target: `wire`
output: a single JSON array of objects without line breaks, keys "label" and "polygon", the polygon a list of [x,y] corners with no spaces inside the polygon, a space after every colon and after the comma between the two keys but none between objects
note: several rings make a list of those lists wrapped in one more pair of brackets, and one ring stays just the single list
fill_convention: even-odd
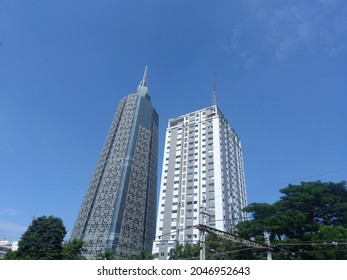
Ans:
[{"label": "wire", "polygon": [[335,241],[331,241],[331,243],[326,242],[324,243],[317,243],[313,242],[307,243],[295,243],[291,244],[281,243],[274,243],[273,246],[308,246],[317,245],[332,246],[336,246],[347,245],[347,243],[342,243],[336,242],[335,244]]},{"label": "wire", "polygon": [[[266,218],[275,216],[279,214],[286,214],[286,212],[287,210],[292,211],[298,211],[301,213],[311,213],[318,210],[318,211],[323,209],[321,208],[316,207],[316,208],[307,209],[303,210],[299,209],[291,208],[286,209],[286,211],[282,211],[274,212],[270,214],[266,214],[258,215],[262,218]],[[341,212],[346,210],[344,209],[336,209],[338,210],[330,211],[326,211],[326,213],[336,212],[341,211]],[[251,216],[246,217],[246,219],[250,220],[254,220],[254,219],[251,214]],[[254,213],[252,212],[246,212],[249,213]],[[271,205],[270,203],[269,205]],[[322,214],[321,212],[320,214]]]},{"label": "wire", "polygon": [[[184,228],[161,234],[161,235],[156,236],[156,238],[161,237],[168,235],[170,235],[178,232],[183,231],[187,229],[193,228],[197,225],[192,225],[194,226],[188,226]],[[245,220],[242,218],[236,218],[232,219],[226,219],[210,220],[207,222],[229,221],[228,220]],[[267,215],[262,215],[262,218],[266,218],[276,216],[276,215],[286,213],[284,212],[277,212]],[[312,209],[308,209],[304,211],[300,210],[301,213],[309,213],[314,211],[318,209],[314,208]],[[246,220],[248,221],[252,221],[255,219],[252,217],[246,217]],[[296,210],[294,209],[289,209],[292,210]]]},{"label": "wire", "polygon": [[220,252],[216,251],[216,250],[210,252],[217,254],[227,254],[239,252],[243,251],[252,250],[255,248],[249,247],[245,248],[242,249],[236,250],[225,252]]}]

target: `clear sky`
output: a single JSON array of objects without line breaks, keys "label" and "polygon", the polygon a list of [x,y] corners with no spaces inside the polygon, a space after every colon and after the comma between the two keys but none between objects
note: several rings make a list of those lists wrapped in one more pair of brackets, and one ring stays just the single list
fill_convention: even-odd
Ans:
[{"label": "clear sky", "polygon": [[149,65],[148,84],[152,101],[160,117],[159,163],[158,172],[160,177],[165,131],[168,119],[210,106],[212,97],[212,76],[216,72],[217,104],[242,139],[248,202],[274,202],[280,198],[279,190],[291,183],[316,180],[340,182],[347,179],[347,117],[347,0],[234,0],[174,0],[58,0],[0,0],[0,238],[18,239],[30,224],[33,216],[52,215],[62,218],[70,234],[119,101],[124,96],[135,90],[142,77],[145,65]]}]

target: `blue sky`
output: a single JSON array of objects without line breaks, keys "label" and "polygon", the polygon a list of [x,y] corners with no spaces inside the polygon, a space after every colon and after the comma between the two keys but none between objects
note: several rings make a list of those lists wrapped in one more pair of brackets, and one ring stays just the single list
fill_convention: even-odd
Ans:
[{"label": "blue sky", "polygon": [[58,0],[0,0],[0,238],[18,239],[30,224],[32,216],[51,215],[61,217],[70,234],[117,106],[120,99],[135,89],[142,77],[145,65],[149,65],[148,84],[153,103],[160,116],[159,171],[160,176],[164,137],[168,119],[210,106],[212,97],[212,76],[216,72],[217,104],[241,137],[243,146],[248,202],[274,202],[280,198],[279,190],[291,183],[315,180],[340,182],[347,179],[346,117],[347,107],[347,2],[343,0],[318,0],[314,1],[288,0],[219,0],[178,0],[174,1],[162,0],[99,0]]}]

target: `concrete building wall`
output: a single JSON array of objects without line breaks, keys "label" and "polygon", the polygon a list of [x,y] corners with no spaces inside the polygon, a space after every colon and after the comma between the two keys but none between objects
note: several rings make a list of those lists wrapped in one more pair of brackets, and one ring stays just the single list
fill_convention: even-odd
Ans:
[{"label": "concrete building wall", "polygon": [[[246,205],[245,181],[243,168],[242,151],[239,138],[216,105],[169,120],[166,132],[157,221],[156,237],[153,247],[153,253],[157,254],[159,259],[168,259],[170,249],[174,248],[177,243],[196,243],[199,239],[199,232],[195,227],[198,223],[203,223],[220,230],[227,231],[231,230],[234,225],[245,217],[240,208]],[[201,214],[202,209],[209,214],[209,218],[204,218]]]}]

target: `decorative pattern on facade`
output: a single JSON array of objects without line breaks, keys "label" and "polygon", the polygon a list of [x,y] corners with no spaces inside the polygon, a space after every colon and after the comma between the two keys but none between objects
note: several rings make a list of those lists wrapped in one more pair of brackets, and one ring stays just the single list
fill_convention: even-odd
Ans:
[{"label": "decorative pattern on facade", "polygon": [[[157,171],[149,169],[151,165],[157,165],[156,158],[157,151],[152,151],[151,143],[157,143],[156,131],[152,131],[152,127],[158,126],[153,124],[146,128],[138,124],[141,107],[150,108],[145,110],[151,122],[156,121],[152,116],[157,114],[153,109],[149,100],[135,92],[124,98],[120,102],[104,145],[97,165],[77,219],[71,238],[82,238],[85,242],[86,258],[94,258],[98,255],[104,253],[106,249],[112,250],[117,257],[128,257],[139,253],[144,250],[145,227],[148,228],[146,217],[147,211],[155,213],[155,208],[146,209],[148,204],[147,198],[154,189],[154,197],[156,197],[156,180],[151,179]],[[149,241],[153,242],[154,234]]]}]

